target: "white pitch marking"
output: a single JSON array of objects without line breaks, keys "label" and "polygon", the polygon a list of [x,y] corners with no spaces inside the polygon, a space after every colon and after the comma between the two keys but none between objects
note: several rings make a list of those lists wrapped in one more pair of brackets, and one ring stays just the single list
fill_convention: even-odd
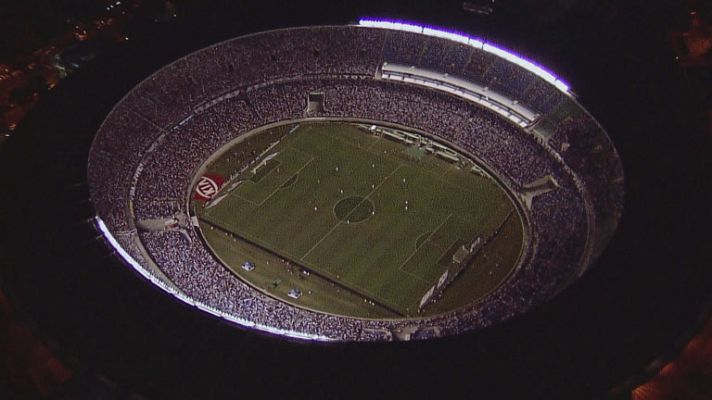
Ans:
[{"label": "white pitch marking", "polygon": [[[332,228],[299,259],[304,260],[309,254],[339,226],[343,223],[343,219],[335,224]],[[369,198],[385,181],[382,182],[362,199],[356,206],[354,209]],[[403,165],[399,165],[398,167],[391,172],[388,176],[395,174]],[[350,214],[345,217],[347,217],[351,214]]]}]

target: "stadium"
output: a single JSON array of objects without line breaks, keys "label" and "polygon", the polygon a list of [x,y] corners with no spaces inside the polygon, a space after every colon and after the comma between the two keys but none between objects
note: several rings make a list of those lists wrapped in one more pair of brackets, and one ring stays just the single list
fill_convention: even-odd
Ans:
[{"label": "stadium", "polygon": [[[294,28],[250,35],[221,43],[179,59],[140,83],[115,106],[100,128],[90,153],[88,174],[97,227],[126,262],[162,288],[200,308],[241,325],[287,336],[323,340],[394,340],[448,335],[497,323],[553,296],[583,273],[613,234],[623,205],[623,173],[619,159],[604,130],[576,100],[568,85],[539,66],[491,44],[460,34],[400,22],[362,20],[356,25]],[[296,267],[299,278],[280,277],[280,271]],[[345,206],[342,217],[323,211]],[[239,274],[241,263],[259,271]],[[364,216],[351,224],[361,206]],[[407,151],[423,153],[401,158]]]},{"label": "stadium", "polygon": [[[670,13],[660,4],[649,4],[644,18],[640,7],[576,1],[577,9],[541,21],[541,2],[497,1],[492,15],[471,14],[460,2],[418,2],[407,7],[380,1],[369,4],[239,2],[210,0],[165,7],[121,31],[120,40],[47,93],[0,146],[0,287],[13,307],[14,318],[45,344],[53,362],[43,362],[41,351],[8,341],[12,355],[21,351],[41,360],[34,382],[60,382],[34,398],[149,399],[237,398],[389,398],[656,399],[648,392],[632,390],[659,373],[663,380],[684,369],[667,363],[682,352],[699,354],[700,342],[686,345],[705,319],[712,280],[709,246],[710,139],[693,112],[704,87],[655,41]],[[135,13],[124,1],[107,14]],[[620,13],[584,13],[587,6]],[[62,382],[58,363],[73,374]]]}]

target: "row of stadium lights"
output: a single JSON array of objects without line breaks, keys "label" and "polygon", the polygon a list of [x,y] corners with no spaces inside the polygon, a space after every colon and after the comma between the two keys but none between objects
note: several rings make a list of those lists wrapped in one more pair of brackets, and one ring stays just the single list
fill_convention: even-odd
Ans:
[{"label": "row of stadium lights", "polygon": [[570,87],[562,80],[558,78],[552,73],[538,65],[511,52],[489,43],[483,42],[482,40],[458,33],[441,30],[409,23],[395,21],[368,19],[361,19],[358,24],[361,26],[395,30],[408,32],[412,32],[434,37],[442,38],[464,44],[492,54],[511,62],[533,73],[549,83],[565,94],[571,95]]}]

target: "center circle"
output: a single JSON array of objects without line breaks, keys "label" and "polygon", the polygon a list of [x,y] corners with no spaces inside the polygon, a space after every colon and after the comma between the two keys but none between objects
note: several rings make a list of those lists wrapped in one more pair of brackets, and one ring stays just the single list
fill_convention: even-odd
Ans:
[{"label": "center circle", "polygon": [[375,208],[373,204],[370,200],[360,196],[351,196],[353,197],[348,197],[341,200],[334,206],[334,213],[339,220],[350,223],[354,223],[363,221],[369,218],[373,213]]}]

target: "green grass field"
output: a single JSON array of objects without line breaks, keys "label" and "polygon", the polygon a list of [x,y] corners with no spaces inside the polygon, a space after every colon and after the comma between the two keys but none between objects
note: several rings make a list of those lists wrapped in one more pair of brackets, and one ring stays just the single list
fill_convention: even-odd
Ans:
[{"label": "green grass field", "polygon": [[[419,148],[367,133],[354,125],[342,123],[309,123],[282,137],[281,141],[241,174],[242,183],[218,203],[209,208],[194,204],[205,239],[218,257],[241,278],[265,293],[299,306],[325,312],[358,317],[391,318],[440,313],[471,303],[497,287],[509,274],[517,262],[522,245],[522,223],[505,193],[494,181],[422,152]],[[436,302],[418,311],[420,300],[446,270],[454,271],[452,256],[462,244],[471,243],[476,237],[490,238],[448,286]],[[233,173],[244,167],[244,157],[235,158],[231,172],[226,158],[237,152],[231,149],[214,163],[222,174]],[[296,300],[286,295],[290,288],[299,288],[303,295]],[[249,273],[239,267],[248,259],[257,266]]]}]

